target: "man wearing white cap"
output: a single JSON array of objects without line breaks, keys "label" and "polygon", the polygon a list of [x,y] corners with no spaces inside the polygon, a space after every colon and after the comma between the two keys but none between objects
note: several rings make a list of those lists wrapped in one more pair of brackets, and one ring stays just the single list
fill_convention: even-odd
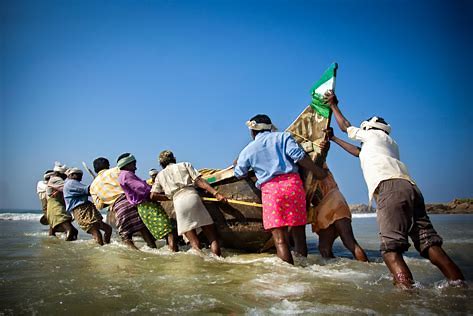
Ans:
[{"label": "man wearing white cap", "polygon": [[156,176],[157,176],[158,172],[158,170],[157,170],[153,168],[149,170],[149,174],[150,178],[146,180],[146,183],[151,186],[154,184]]},{"label": "man wearing white cap", "polygon": [[[73,213],[75,221],[79,224],[80,228],[89,234],[91,234],[98,244],[110,243],[112,228],[107,224],[102,221],[103,217],[93,204],[88,200],[89,192],[89,187],[81,183],[83,172],[77,168],[71,168],[66,171],[67,178],[64,185],[64,197],[66,206],[66,210],[69,214]],[[103,239],[100,230],[104,230],[104,237]]]},{"label": "man wearing white cap", "polygon": [[328,92],[325,96],[325,100],[329,104],[339,126],[342,131],[348,134],[349,138],[361,142],[361,147],[357,147],[334,136],[333,131],[329,130],[329,138],[355,157],[359,157],[364,177],[368,188],[370,201],[374,197],[377,205],[377,218],[380,234],[381,244],[380,249],[385,263],[394,277],[394,285],[403,288],[411,288],[414,282],[412,274],[403,258],[403,253],[409,249],[408,235],[412,239],[415,247],[422,256],[430,260],[432,264],[438,267],[448,280],[453,284],[463,285],[464,276],[458,267],[442,249],[442,239],[435,230],[426,212],[422,194],[410,176],[404,163],[400,161],[399,149],[397,143],[390,137],[391,127],[382,117],[373,117],[361,123],[360,128],[352,126],[339,110],[337,97],[332,92]]}]

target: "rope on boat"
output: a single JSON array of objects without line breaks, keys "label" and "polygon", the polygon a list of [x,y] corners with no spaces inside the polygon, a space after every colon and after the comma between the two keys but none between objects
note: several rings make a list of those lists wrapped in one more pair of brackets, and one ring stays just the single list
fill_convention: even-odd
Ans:
[{"label": "rope on boat", "polygon": [[[262,204],[254,202],[249,202],[237,200],[231,199],[227,199],[227,202],[233,204],[237,204],[249,206],[258,207],[262,207]],[[205,201],[218,202],[218,199],[214,198],[204,197],[202,199]]]}]

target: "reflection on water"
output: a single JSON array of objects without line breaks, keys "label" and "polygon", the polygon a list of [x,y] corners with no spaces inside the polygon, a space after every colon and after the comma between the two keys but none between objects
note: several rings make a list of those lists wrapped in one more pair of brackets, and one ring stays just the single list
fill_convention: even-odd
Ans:
[{"label": "reflection on water", "polygon": [[[0,221],[0,314],[38,313],[43,314],[115,314],[119,313],[172,314],[200,314],[204,313],[261,315],[266,314],[448,314],[472,314],[471,289],[444,287],[442,275],[427,261],[411,251],[405,255],[418,283],[418,289],[406,292],[396,290],[377,250],[376,224],[374,218],[354,218],[354,229],[359,241],[367,250],[371,263],[362,263],[351,260],[350,255],[338,242],[335,246],[335,252],[339,259],[323,260],[316,250],[316,239],[308,232],[310,254],[308,258],[297,258],[295,267],[279,261],[273,254],[243,254],[230,250],[224,250],[224,258],[213,257],[208,250],[198,253],[191,250],[173,254],[161,243],[161,249],[148,249],[141,240],[137,244],[143,251],[131,251],[115,240],[109,245],[102,247],[96,246],[89,236],[81,232],[79,241],[70,243],[58,238],[48,237],[44,227],[35,222],[15,221]],[[458,263],[471,283],[473,275],[473,234],[471,227],[472,216],[433,216],[434,225],[446,240],[445,248]]]}]

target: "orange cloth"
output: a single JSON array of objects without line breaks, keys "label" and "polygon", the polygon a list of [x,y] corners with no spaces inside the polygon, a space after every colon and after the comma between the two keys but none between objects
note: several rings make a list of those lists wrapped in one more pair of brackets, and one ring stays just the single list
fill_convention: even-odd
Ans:
[{"label": "orange cloth", "polygon": [[323,229],[327,228],[337,220],[344,218],[351,218],[351,213],[348,204],[339,189],[331,172],[327,169],[328,173],[327,177],[321,180],[318,180],[316,184],[322,195],[322,199],[319,204],[309,211],[308,218],[308,222],[312,224],[312,232],[318,232]]}]

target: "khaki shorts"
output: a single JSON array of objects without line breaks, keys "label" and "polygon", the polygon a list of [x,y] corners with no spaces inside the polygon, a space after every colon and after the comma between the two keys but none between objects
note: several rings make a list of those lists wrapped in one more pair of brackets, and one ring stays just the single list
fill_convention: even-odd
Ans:
[{"label": "khaki shorts", "polygon": [[87,232],[94,226],[94,224],[102,222],[103,217],[100,213],[91,202],[87,202],[76,207],[72,210],[74,217],[75,221],[77,222],[81,229]]},{"label": "khaki shorts", "polygon": [[409,181],[402,179],[392,179],[381,182],[378,186],[378,195],[376,200],[377,206],[377,219],[379,227],[379,232],[381,244],[379,249],[383,252],[395,251],[396,252],[406,252],[410,246],[407,236],[411,237],[415,247],[421,255],[425,257],[427,249],[434,245],[442,246],[442,239],[435,230],[426,212],[423,196],[418,188]]}]

